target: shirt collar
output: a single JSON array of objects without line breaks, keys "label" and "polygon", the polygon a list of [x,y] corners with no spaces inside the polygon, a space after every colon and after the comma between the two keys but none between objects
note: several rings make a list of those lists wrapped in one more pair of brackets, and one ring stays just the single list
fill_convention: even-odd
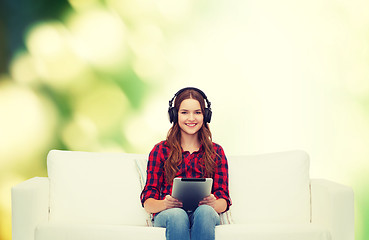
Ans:
[{"label": "shirt collar", "polygon": [[[204,151],[204,147],[203,144],[201,144],[198,150],[193,152],[194,153],[200,153]],[[182,147],[181,146],[182,152],[183,153],[190,152],[188,151],[183,151]]]}]

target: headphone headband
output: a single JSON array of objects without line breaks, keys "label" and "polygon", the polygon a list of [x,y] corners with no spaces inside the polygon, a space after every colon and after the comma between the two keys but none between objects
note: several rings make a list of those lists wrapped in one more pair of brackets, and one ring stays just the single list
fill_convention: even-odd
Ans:
[{"label": "headphone headband", "polygon": [[174,96],[169,102],[169,107],[168,111],[169,115],[169,119],[171,123],[173,122],[177,122],[178,118],[177,120],[178,115],[177,111],[174,106],[172,106],[174,99],[179,95],[186,90],[192,90],[196,91],[202,95],[207,104],[207,108],[205,108],[204,117],[204,121],[210,124],[212,112],[211,111],[211,103],[207,98],[207,97],[203,91],[197,88],[193,87],[187,87],[178,91]]}]

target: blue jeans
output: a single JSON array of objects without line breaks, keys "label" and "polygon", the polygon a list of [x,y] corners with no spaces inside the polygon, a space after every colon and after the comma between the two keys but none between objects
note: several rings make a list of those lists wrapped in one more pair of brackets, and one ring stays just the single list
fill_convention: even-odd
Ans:
[{"label": "blue jeans", "polygon": [[215,240],[215,226],[220,224],[220,220],[219,215],[211,206],[205,205],[201,205],[193,212],[188,213],[184,210],[180,208],[174,208],[165,210],[156,215],[154,219],[154,226],[166,228],[166,239],[169,240],[190,240],[188,239],[197,240]]}]

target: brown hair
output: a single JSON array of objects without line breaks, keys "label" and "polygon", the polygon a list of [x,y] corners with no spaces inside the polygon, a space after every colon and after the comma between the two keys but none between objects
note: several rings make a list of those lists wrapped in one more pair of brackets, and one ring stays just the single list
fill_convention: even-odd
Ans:
[{"label": "brown hair", "polygon": [[[181,131],[177,120],[168,131],[167,139],[167,143],[170,149],[170,152],[168,158],[165,162],[164,167],[166,178],[167,183],[171,183],[175,176],[178,171],[178,166],[182,160],[181,135]],[[212,135],[208,125],[209,124],[204,121],[202,126],[198,133],[198,136],[200,143],[204,149],[204,153],[203,157],[201,161],[202,166],[202,170],[206,177],[211,177],[214,173],[216,165],[214,158],[215,159],[216,154],[213,147],[212,139]],[[174,104],[175,109],[178,111],[181,104],[183,100],[189,99],[193,99],[197,100],[200,104],[201,110],[204,114],[205,106],[205,101],[202,95],[197,91],[192,89],[188,89],[179,94],[176,98]]]}]

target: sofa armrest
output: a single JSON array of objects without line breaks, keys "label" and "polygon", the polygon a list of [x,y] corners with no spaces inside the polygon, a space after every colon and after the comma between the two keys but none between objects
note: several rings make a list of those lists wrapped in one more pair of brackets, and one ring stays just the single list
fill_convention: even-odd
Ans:
[{"label": "sofa armrest", "polygon": [[312,223],[321,224],[330,230],[333,240],[354,240],[354,194],[352,188],[330,181],[322,179],[311,179],[311,193],[312,215]]},{"label": "sofa armrest", "polygon": [[49,179],[45,177],[35,177],[21,183],[13,187],[11,192],[12,202],[12,240],[34,240],[34,235],[35,227],[40,223],[48,221],[49,205]]}]

